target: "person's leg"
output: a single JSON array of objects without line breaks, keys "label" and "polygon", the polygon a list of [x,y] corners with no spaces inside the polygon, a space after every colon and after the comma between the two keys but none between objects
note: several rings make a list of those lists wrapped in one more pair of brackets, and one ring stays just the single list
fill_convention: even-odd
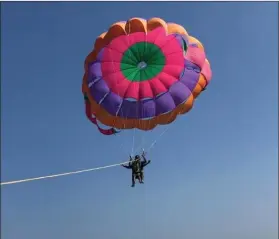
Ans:
[{"label": "person's leg", "polygon": [[130,186],[134,187],[135,185],[135,175],[136,174],[132,173],[132,185]]},{"label": "person's leg", "polygon": [[139,173],[137,174],[137,178],[140,184],[141,183],[142,183],[141,173]]},{"label": "person's leg", "polygon": [[141,176],[141,183],[144,183],[144,172],[141,172],[140,178]]}]

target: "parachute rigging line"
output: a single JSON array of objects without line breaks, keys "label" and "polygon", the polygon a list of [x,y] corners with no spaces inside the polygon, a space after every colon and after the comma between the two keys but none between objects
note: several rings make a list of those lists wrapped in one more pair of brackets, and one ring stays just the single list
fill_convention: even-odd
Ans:
[{"label": "parachute rigging line", "polygon": [[[147,152],[151,151],[152,147],[153,149],[157,143],[158,140],[168,131],[171,126],[172,125],[168,125],[168,127],[164,129],[158,137],[151,143],[146,152]],[[143,142],[139,147],[136,148],[135,153],[136,153],[141,149],[143,149],[144,152],[143,146]]]},{"label": "parachute rigging line", "polygon": [[147,151],[148,152],[153,148],[154,148],[157,142],[169,129],[171,125],[167,125],[169,126],[160,134],[158,138],[154,140],[154,141],[150,146]]},{"label": "parachute rigging line", "polygon": [[132,150],[131,155],[134,156],[135,140],[135,133],[136,131],[134,127],[133,133],[133,137],[132,146]]}]

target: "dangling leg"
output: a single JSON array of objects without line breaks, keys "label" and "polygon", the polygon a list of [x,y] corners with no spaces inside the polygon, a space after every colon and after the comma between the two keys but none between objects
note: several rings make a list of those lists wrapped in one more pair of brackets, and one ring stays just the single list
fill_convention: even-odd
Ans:
[{"label": "dangling leg", "polygon": [[139,183],[142,183],[142,180],[141,173],[138,173],[137,176]]},{"label": "dangling leg", "polygon": [[132,173],[132,183],[131,187],[134,187],[135,185],[135,175],[136,174]]},{"label": "dangling leg", "polygon": [[143,170],[140,174],[141,180],[142,185],[144,182],[144,173]]}]

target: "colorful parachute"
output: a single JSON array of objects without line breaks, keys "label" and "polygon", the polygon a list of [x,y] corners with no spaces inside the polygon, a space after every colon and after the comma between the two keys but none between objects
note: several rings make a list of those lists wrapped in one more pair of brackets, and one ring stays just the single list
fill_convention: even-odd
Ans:
[{"label": "colorful parachute", "polygon": [[[159,18],[153,18],[149,20],[138,18],[133,18],[125,22],[118,22],[112,25],[107,32],[103,33],[96,39],[93,51],[87,57],[85,61],[85,71],[82,86],[85,101],[86,115],[91,122],[96,125],[102,134],[109,135],[117,133],[116,129],[128,129],[137,128],[143,130],[150,130],[159,125],[169,124],[174,121],[179,114],[184,114],[191,109],[195,98],[205,89],[212,77],[211,69],[202,44],[195,38],[189,35],[183,27],[174,23],[167,23]],[[98,125],[98,121],[110,127],[110,129],[103,129]]]}]

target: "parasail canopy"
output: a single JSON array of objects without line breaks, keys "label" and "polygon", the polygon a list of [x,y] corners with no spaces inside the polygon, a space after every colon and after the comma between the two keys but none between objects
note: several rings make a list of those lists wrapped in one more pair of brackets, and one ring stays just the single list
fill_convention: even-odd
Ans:
[{"label": "parasail canopy", "polygon": [[[92,51],[85,59],[85,70],[82,85],[86,108],[86,115],[92,123],[97,125],[99,130],[102,134],[111,135],[119,132],[114,128],[123,129],[129,129],[136,128],[147,131],[152,129],[159,125],[169,124],[175,120],[178,115],[187,113],[192,107],[195,99],[207,86],[211,79],[212,74],[209,62],[206,57],[203,45],[195,38],[189,35],[183,27],[174,23],[167,23],[158,17],[147,20],[139,18],[132,18],[125,22],[114,23],[107,32],[101,34],[96,40]],[[98,121],[110,127],[110,129],[103,129],[98,125]]]}]

